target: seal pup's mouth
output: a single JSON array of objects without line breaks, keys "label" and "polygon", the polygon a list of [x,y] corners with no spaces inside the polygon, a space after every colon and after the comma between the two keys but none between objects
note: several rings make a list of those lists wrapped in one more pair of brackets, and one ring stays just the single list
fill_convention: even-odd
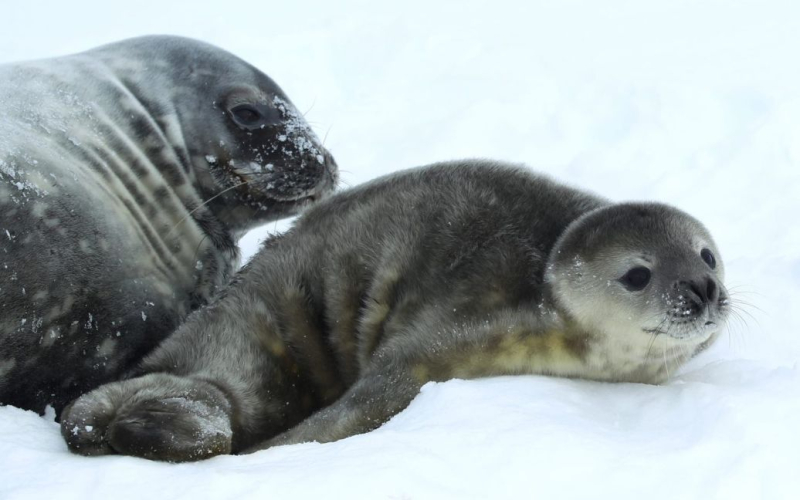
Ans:
[{"label": "seal pup's mouth", "polygon": [[650,328],[642,328],[643,332],[654,335],[666,335],[677,340],[702,340],[710,336],[724,326],[727,315],[727,307],[729,302],[727,298],[721,298],[716,304],[712,305],[707,304],[693,314],[678,321],[667,312],[664,318],[658,326]]}]

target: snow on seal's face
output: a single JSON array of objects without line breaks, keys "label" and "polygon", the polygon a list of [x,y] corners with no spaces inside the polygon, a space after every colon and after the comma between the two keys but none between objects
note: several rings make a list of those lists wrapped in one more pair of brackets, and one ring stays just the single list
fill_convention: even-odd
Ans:
[{"label": "snow on seal's face", "polygon": [[223,95],[221,102],[215,102],[215,107],[225,115],[227,137],[211,138],[207,141],[208,148],[199,151],[220,183],[233,185],[247,183],[242,189],[237,189],[236,193],[245,197],[247,203],[269,200],[273,203],[262,204],[272,210],[274,203],[295,204],[301,205],[307,201],[314,201],[329,193],[336,183],[337,175],[336,164],[302,116],[290,101],[276,88],[272,93],[253,87],[238,86]]},{"label": "snow on seal's face", "polygon": [[[629,357],[631,364],[643,361],[674,368],[716,339],[728,316],[729,298],[723,283],[724,267],[717,248],[707,230],[694,218],[674,208],[659,204],[628,203],[608,206],[590,212],[571,224],[556,244],[550,257],[547,274],[558,307],[605,348],[604,358],[609,361],[611,352]],[[626,361],[613,359],[624,369]]]}]

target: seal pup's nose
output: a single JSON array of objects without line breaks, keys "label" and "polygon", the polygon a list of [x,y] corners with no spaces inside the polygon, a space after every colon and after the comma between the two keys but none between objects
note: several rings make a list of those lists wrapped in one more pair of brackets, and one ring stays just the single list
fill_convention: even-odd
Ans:
[{"label": "seal pup's nose", "polygon": [[717,302],[719,298],[719,287],[713,277],[708,276],[704,279],[678,283],[689,290],[691,293],[692,297],[698,305],[706,305]]}]

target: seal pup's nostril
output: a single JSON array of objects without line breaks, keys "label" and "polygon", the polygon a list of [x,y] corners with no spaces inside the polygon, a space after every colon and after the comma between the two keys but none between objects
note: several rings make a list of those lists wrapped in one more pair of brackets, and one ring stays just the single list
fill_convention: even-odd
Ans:
[{"label": "seal pup's nostril", "polygon": [[719,288],[716,283],[716,282],[713,278],[709,277],[706,284],[706,297],[709,303],[713,303],[717,301],[719,297]]},{"label": "seal pup's nostril", "polygon": [[682,281],[677,284],[679,288],[687,289],[690,291],[698,305],[703,305],[716,302],[719,298],[719,287],[713,277],[708,277],[703,280]]}]

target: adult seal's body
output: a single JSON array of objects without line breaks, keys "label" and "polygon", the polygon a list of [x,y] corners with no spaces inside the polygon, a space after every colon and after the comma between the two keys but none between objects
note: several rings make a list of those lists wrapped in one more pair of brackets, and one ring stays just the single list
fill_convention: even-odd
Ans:
[{"label": "adult seal's body", "polygon": [[119,377],[227,280],[237,261],[236,238],[253,225],[292,214],[333,188],[336,165],[279,87],[263,73],[227,52],[196,41],[172,37],[146,37],[117,43],[68,57],[0,66],[0,309],[0,403],[41,411],[49,404],[57,408],[99,384]]},{"label": "adult seal's body", "polygon": [[278,444],[336,440],[373,429],[407,406],[422,384],[434,380],[531,373],[612,381],[658,382],[715,339],[727,315],[727,297],[717,250],[705,227],[685,213],[665,205],[638,203],[615,204],[517,168],[480,161],[437,165],[390,176],[333,197],[307,211],[288,234],[272,239],[216,302],[196,312],[142,364],[142,376],[104,386],[78,399],[65,413],[61,430],[73,452],[85,454],[121,453],[172,461],[197,459],[219,453],[250,451]]}]

